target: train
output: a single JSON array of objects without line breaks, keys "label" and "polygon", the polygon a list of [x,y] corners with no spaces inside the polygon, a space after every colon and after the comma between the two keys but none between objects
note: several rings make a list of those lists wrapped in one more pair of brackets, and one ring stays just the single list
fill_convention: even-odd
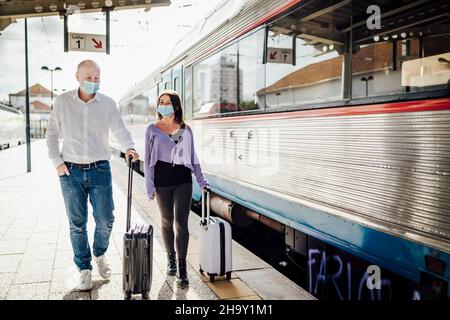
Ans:
[{"label": "train", "polygon": [[25,142],[25,123],[23,114],[18,110],[10,106],[0,102],[0,150],[12,147],[12,146],[24,144]]},{"label": "train", "polygon": [[[249,216],[284,234],[286,249],[304,258],[304,267],[307,272],[306,289],[320,299],[344,300],[449,299],[450,293],[450,38],[448,1],[266,0],[224,0],[175,45],[168,60],[119,100],[119,108],[134,137],[140,156],[144,155],[144,137],[147,126],[156,119],[156,98],[161,90],[172,89],[181,94],[185,119],[194,131],[196,147],[206,178],[210,181],[215,202],[211,209],[236,224],[244,224]],[[193,201],[199,201],[201,193],[194,181]],[[144,173],[142,160],[136,170]],[[115,150],[121,149],[112,141],[111,147]]]}]

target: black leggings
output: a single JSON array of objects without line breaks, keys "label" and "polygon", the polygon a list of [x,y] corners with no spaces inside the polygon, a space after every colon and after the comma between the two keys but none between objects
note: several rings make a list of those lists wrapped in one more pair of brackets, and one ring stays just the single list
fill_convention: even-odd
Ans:
[{"label": "black leggings", "polygon": [[156,199],[160,210],[162,222],[162,234],[165,247],[168,252],[174,252],[174,236],[173,223],[175,217],[176,233],[176,250],[178,255],[178,259],[182,260],[186,260],[189,239],[188,220],[191,205],[192,193],[192,183],[185,183],[180,185],[165,187],[156,187]]}]

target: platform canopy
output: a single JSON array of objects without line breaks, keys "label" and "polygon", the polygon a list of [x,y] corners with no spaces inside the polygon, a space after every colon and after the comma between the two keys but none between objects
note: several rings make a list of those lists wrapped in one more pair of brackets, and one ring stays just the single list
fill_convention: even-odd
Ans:
[{"label": "platform canopy", "polygon": [[108,8],[112,10],[138,9],[143,8],[147,11],[154,7],[170,5],[170,0],[92,0],[94,1],[81,0],[0,0],[0,31],[4,30],[10,23],[15,22],[15,19],[31,17],[47,16],[58,15],[62,16],[66,14],[99,12],[104,11]]}]

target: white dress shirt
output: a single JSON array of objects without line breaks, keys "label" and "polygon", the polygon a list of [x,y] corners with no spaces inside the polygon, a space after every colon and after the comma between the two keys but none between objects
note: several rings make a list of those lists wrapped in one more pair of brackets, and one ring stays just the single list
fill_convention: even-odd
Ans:
[{"label": "white dress shirt", "polygon": [[[131,135],[127,129],[114,100],[100,93],[96,93],[93,99],[87,102],[80,99],[78,95],[78,89],[59,95],[55,101],[49,121],[46,141],[48,148],[48,154],[55,167],[61,165],[64,161],[85,164],[103,160],[109,160],[111,156],[109,141],[109,133],[110,129],[117,139],[124,151],[134,147]],[[60,149],[60,140],[63,140],[61,152]]]}]

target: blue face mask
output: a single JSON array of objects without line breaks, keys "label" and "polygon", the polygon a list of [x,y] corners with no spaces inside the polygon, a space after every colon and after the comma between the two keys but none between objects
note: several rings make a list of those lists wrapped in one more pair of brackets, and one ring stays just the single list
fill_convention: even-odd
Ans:
[{"label": "blue face mask", "polygon": [[164,106],[160,105],[157,108],[157,112],[161,114],[163,117],[167,117],[173,114],[174,112],[173,106],[172,105],[168,105]]},{"label": "blue face mask", "polygon": [[99,89],[99,83],[91,82],[84,80],[83,83],[82,90],[87,94],[95,94]]}]

